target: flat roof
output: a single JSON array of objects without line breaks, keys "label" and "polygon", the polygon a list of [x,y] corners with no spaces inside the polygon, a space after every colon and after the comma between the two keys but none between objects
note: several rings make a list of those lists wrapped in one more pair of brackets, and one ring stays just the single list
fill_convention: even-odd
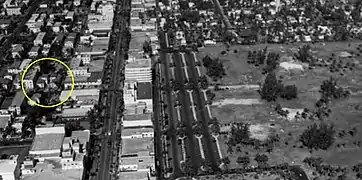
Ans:
[{"label": "flat roof", "polygon": [[89,67],[89,71],[92,72],[101,72],[103,71],[103,67],[105,62],[105,59],[101,59],[99,60],[92,60],[88,66]]},{"label": "flat roof", "polygon": [[36,135],[35,137],[30,151],[34,151],[51,150],[57,150],[61,148],[63,142],[64,136],[63,132],[58,134],[46,134]]},{"label": "flat roof", "polygon": [[17,166],[17,163],[14,163],[14,160],[11,160],[8,159],[4,160],[0,160],[0,174],[14,174],[15,170]]},{"label": "flat roof", "polygon": [[79,58],[72,58],[69,65],[71,69],[76,69],[80,66],[81,62],[81,59]]},{"label": "flat roof", "polygon": [[126,138],[122,139],[122,146],[121,153],[122,155],[131,154],[149,154],[150,152],[154,152],[154,143],[153,138],[149,137],[145,137],[147,138]]},{"label": "flat roof", "polygon": [[9,109],[7,108],[11,105],[14,98],[15,97],[6,97],[2,103],[1,108],[2,109]]},{"label": "flat roof", "polygon": [[83,168],[81,169],[69,169],[65,170],[61,169],[61,164],[60,159],[58,160],[47,160],[46,159],[44,163],[38,163],[34,169],[36,169],[36,173],[27,175],[22,175],[24,176],[23,180],[72,180],[81,179],[83,175]]},{"label": "flat roof", "polygon": [[144,114],[125,114],[124,117],[124,121],[132,121],[147,120],[151,120],[152,116],[152,114],[151,113],[148,113]]},{"label": "flat roof", "polygon": [[152,99],[152,84],[149,82],[138,82],[137,85],[137,99]]},{"label": "flat roof", "polygon": [[13,100],[12,101],[11,105],[9,106],[15,106],[20,107],[21,105],[24,101],[25,96],[23,92],[21,91],[17,91],[15,95]]},{"label": "flat roof", "polygon": [[85,144],[85,143],[89,142],[90,137],[90,133],[89,130],[85,130],[83,131],[72,131],[71,138],[73,139],[77,139],[79,140],[81,144]]},{"label": "flat roof", "polygon": [[131,39],[129,47],[131,47],[128,49],[132,50],[135,49],[139,49],[143,50],[143,44],[145,41],[149,41],[150,40],[150,36],[157,33],[140,32],[134,32],[132,33],[131,34]]},{"label": "flat roof", "polygon": [[122,129],[121,137],[122,136],[127,136],[136,135],[149,132],[154,132],[154,129],[152,128],[137,128],[135,129],[130,128],[126,129]]},{"label": "flat roof", "polygon": [[147,68],[147,67],[151,68],[151,59],[147,58],[148,59],[137,59],[134,61],[128,61],[126,65],[126,68]]},{"label": "flat roof", "polygon": [[19,69],[20,66],[22,62],[20,61],[14,61],[9,67],[9,69]]},{"label": "flat roof", "polygon": [[[71,96],[73,97],[89,95],[99,95],[99,89],[77,89],[73,90],[73,91]],[[60,97],[58,98],[62,99],[66,98],[70,92],[70,90],[63,90],[61,93]]]}]

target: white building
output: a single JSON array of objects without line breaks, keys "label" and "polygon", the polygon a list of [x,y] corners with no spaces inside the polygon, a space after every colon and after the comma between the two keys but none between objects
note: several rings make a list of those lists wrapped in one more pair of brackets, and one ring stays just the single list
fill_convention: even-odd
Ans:
[{"label": "white building", "polygon": [[43,40],[46,34],[45,32],[39,32],[34,41],[34,46],[42,46],[43,44]]},{"label": "white building", "polygon": [[36,133],[32,146],[29,152],[30,155],[40,160],[40,161],[44,161],[44,158],[50,158],[54,157],[55,158],[60,156],[61,150],[61,146],[62,146],[65,133],[65,129],[63,125],[58,127],[40,127],[35,129]]},{"label": "white building", "polygon": [[129,57],[129,59],[127,62],[125,69],[125,80],[127,80],[139,82],[151,82],[152,80],[151,60],[152,59],[146,58],[142,59],[132,58],[134,57]]},{"label": "white building", "polygon": [[15,180],[19,179],[20,173],[20,171],[18,163],[18,155],[11,155],[9,159],[1,160],[0,161],[0,176],[2,180]]}]

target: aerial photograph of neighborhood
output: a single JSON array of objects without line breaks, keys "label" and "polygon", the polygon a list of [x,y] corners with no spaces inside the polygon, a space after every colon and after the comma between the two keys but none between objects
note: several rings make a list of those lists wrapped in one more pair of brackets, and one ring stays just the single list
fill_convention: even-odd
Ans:
[{"label": "aerial photograph of neighborhood", "polygon": [[0,180],[362,180],[362,0],[0,0]]}]

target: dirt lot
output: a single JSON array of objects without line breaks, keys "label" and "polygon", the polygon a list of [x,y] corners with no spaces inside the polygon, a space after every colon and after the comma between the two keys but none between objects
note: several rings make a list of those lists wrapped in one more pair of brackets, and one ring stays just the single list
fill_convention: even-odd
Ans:
[{"label": "dirt lot", "polygon": [[[282,107],[293,108],[306,108],[313,109],[316,101],[320,98],[319,88],[322,81],[328,79],[331,75],[338,80],[338,84],[351,90],[352,94],[349,98],[332,102],[329,106],[332,111],[331,116],[325,121],[334,124],[338,133],[342,130],[348,131],[353,127],[357,128],[359,133],[353,137],[347,136],[342,139],[337,137],[335,144],[327,151],[316,151],[312,152],[312,156],[319,156],[323,158],[326,163],[333,164],[344,165],[350,167],[358,162],[362,157],[362,149],[352,144],[357,138],[362,136],[362,126],[360,122],[362,114],[362,64],[362,56],[356,56],[351,58],[344,58],[343,62],[350,62],[357,63],[356,68],[351,71],[349,70],[344,71],[344,76],[330,73],[327,67],[321,67],[314,69],[305,68],[304,72],[296,73],[278,73],[278,76],[283,74],[283,84],[295,84],[298,88],[298,98],[290,101],[282,100],[278,100]],[[270,103],[254,104],[250,105],[233,103],[225,104],[225,99],[239,100],[253,98],[258,98],[258,93],[253,90],[237,89],[222,91],[216,91],[215,101],[219,102],[224,101],[223,106],[212,105],[212,115],[218,118],[221,124],[227,124],[233,122],[249,122],[252,124],[268,124],[272,123],[280,127],[279,133],[281,138],[281,144],[270,154],[268,154],[270,164],[285,162],[289,162],[301,163],[304,158],[311,155],[306,148],[299,148],[300,144],[298,141],[299,134],[310,124],[315,123],[308,120],[302,122],[285,120],[279,117],[274,112],[274,106]],[[260,70],[246,63],[247,51],[263,49],[266,45],[257,45],[253,46],[236,46],[231,48],[227,55],[219,55],[226,48],[222,47],[213,47],[201,49],[198,57],[201,58],[206,54],[220,58],[223,62],[228,75],[218,83],[225,84],[255,84],[263,80]],[[327,59],[333,53],[337,56],[344,51],[359,53],[356,49],[357,45],[362,43],[358,42],[347,43],[339,42],[341,43],[311,44],[313,54],[317,57]],[[243,146],[241,152],[227,153],[226,138],[221,135],[220,140],[223,154],[229,156],[231,161],[231,167],[238,167],[235,161],[237,157],[243,155],[248,152],[252,157],[258,152]],[[292,55],[297,48],[303,44],[288,45],[268,45],[268,51],[275,51],[282,54]],[[249,82],[242,78],[243,74],[249,74],[253,76]],[[341,143],[346,143],[345,147],[341,148],[335,147]],[[232,50],[238,49],[236,53]]]}]

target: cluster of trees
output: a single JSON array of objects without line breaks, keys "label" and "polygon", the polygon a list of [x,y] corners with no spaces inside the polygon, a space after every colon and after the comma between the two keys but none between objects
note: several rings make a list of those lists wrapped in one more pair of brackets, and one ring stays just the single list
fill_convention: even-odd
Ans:
[{"label": "cluster of trees", "polygon": [[275,52],[269,52],[268,54],[268,50],[266,46],[263,50],[253,51],[249,51],[248,54],[248,61],[246,61],[250,64],[254,64],[257,67],[265,65],[263,69],[263,74],[269,73],[275,70],[279,64],[280,56],[280,54]]},{"label": "cluster of trees", "polygon": [[216,96],[211,90],[207,90],[206,93],[207,99],[207,103],[210,104],[211,104],[215,97]]},{"label": "cluster of trees", "polygon": [[311,48],[310,45],[303,45],[303,46],[299,48],[298,52],[295,55],[294,54],[295,58],[304,63],[308,63],[311,66],[315,65],[316,61],[316,59],[312,56],[310,52],[311,52]]},{"label": "cluster of trees", "polygon": [[339,166],[334,166],[326,164],[323,164],[323,159],[319,157],[307,157],[302,161],[311,167],[321,176],[337,177],[338,180],[342,180],[346,179],[347,168]]},{"label": "cluster of trees", "polygon": [[351,93],[347,90],[345,90],[341,87],[339,87],[338,88],[336,79],[335,79],[331,77],[329,80],[327,80],[323,81],[321,86],[320,87],[320,91],[319,91],[321,94],[323,99],[327,100],[327,102],[332,99],[339,99],[348,97],[350,94]]},{"label": "cluster of trees", "polygon": [[82,125],[81,127],[80,121],[70,121],[66,123],[65,126],[65,137],[70,137],[72,133],[72,131],[76,131],[85,130],[85,129]]},{"label": "cluster of trees", "polygon": [[202,59],[203,65],[207,70],[207,75],[214,81],[216,81],[223,78],[226,74],[224,67],[222,63],[218,58],[213,59],[209,56],[207,55]]},{"label": "cluster of trees", "polygon": [[362,163],[359,163],[357,164],[352,167],[352,171],[356,173],[356,178],[358,179],[362,179]]},{"label": "cluster of trees", "polygon": [[269,102],[274,101],[276,101],[278,97],[288,100],[294,99],[297,98],[298,88],[294,85],[288,85],[284,86],[281,82],[282,81],[278,80],[274,72],[270,72],[266,77],[264,83],[258,91],[261,96],[261,99],[263,99]]},{"label": "cluster of trees", "polygon": [[328,125],[324,123],[320,123],[318,126],[315,122],[313,125],[309,126],[308,127],[300,136],[300,140],[304,146],[308,147],[310,150],[314,149],[318,150],[319,149],[326,150],[334,143],[335,139],[335,136],[334,138],[336,132],[333,125]]}]

